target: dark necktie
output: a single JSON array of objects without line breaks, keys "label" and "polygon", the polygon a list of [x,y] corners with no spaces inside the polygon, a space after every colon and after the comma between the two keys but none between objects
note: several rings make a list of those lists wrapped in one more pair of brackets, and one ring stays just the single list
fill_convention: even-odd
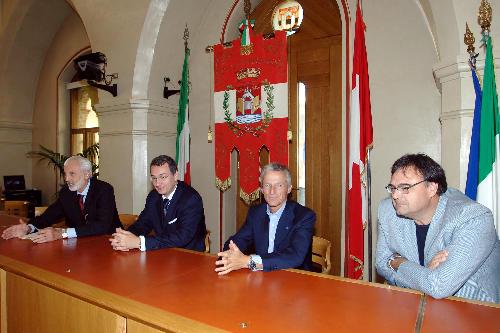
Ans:
[{"label": "dark necktie", "polygon": [[83,198],[84,196],[80,194],[77,194],[79,205],[82,215],[84,211],[84,203]]},{"label": "dark necktie", "polygon": [[163,214],[165,218],[166,216],[169,204],[169,200],[168,198],[164,198],[163,201]]}]

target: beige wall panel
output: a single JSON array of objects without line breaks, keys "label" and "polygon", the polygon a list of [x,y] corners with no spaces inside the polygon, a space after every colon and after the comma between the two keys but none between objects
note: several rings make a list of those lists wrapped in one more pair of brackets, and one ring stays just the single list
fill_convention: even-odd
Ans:
[{"label": "beige wall panel", "polygon": [[[25,175],[26,187],[30,188],[32,185],[31,161],[26,158],[25,153],[31,149],[31,124],[4,122],[0,121],[0,176],[7,175]],[[3,190],[3,177],[0,177],[0,186]]]},{"label": "beige wall panel", "polygon": [[70,332],[75,333],[82,332],[124,332],[126,327],[125,318],[91,304],[85,302],[73,297],[14,274],[8,273],[6,287],[7,299],[8,333],[41,332]]}]

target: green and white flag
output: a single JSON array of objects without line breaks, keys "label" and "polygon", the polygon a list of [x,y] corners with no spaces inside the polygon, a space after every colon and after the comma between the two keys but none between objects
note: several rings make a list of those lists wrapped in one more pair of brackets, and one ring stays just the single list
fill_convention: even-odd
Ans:
[{"label": "green and white flag", "polygon": [[182,78],[180,89],[180,93],[177,128],[176,149],[176,160],[178,167],[179,179],[190,185],[190,133],[188,119],[189,121],[189,112],[188,108],[189,102],[189,73],[188,60],[190,52],[189,48],[185,47],[185,56],[183,65]]},{"label": "green and white flag", "polygon": [[483,38],[486,45],[486,55],[483,79],[483,89],[480,128],[479,151],[479,182],[477,194],[477,201],[490,209],[493,214],[498,235],[500,236],[500,194],[499,196],[500,185],[500,119],[498,103],[498,97],[495,78],[491,37],[483,33]]}]

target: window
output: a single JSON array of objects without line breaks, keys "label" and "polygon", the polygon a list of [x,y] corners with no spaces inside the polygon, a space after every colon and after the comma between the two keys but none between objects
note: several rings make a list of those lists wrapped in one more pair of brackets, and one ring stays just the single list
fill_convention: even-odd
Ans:
[{"label": "window", "polygon": [[298,173],[297,196],[297,200],[300,204],[305,205],[306,177],[306,119],[305,115],[306,93],[306,88],[305,83],[299,82],[298,114],[298,154],[297,158],[298,164]]},{"label": "window", "polygon": [[[71,90],[71,129],[70,133],[71,155],[74,155],[80,153],[87,148],[99,142],[99,125],[97,115],[92,106],[98,103],[98,99],[97,88],[89,86],[85,86]],[[92,162],[98,164],[97,156]]]}]

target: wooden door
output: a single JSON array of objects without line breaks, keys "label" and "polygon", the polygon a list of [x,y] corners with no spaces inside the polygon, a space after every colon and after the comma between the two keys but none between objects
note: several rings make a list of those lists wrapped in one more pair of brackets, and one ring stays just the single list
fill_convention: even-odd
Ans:
[{"label": "wooden door", "polygon": [[[341,266],[342,192],[342,125],[341,82],[341,38],[335,36],[295,43],[292,39],[290,50],[290,75],[289,79],[291,100],[290,117],[295,138],[297,138],[298,119],[297,112],[297,87],[300,82],[305,86],[305,205],[316,212],[317,216],[315,234],[329,240],[332,244],[331,258],[332,262],[332,274],[339,275]],[[294,188],[297,188],[298,163],[297,159],[298,153],[297,140],[292,140],[290,152],[290,167],[294,180]]]}]

